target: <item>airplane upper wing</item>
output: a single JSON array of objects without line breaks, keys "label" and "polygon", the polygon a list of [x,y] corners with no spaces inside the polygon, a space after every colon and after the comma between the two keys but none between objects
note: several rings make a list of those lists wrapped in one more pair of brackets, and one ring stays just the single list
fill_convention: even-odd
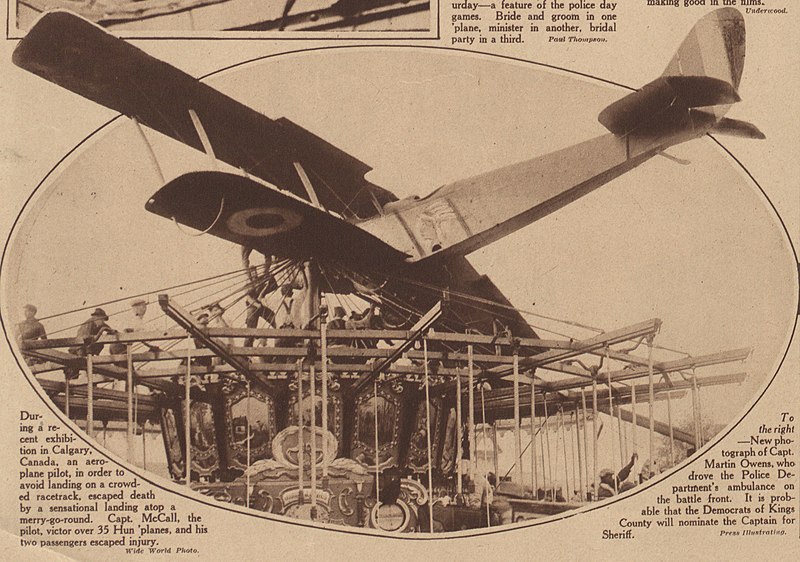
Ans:
[{"label": "airplane upper wing", "polygon": [[286,119],[272,120],[170,65],[111,35],[98,26],[67,12],[54,12],[44,15],[16,48],[12,58],[16,65],[91,100],[136,119],[141,123],[196,149],[203,150],[203,142],[190,114],[190,109],[196,114],[217,158],[305,199],[310,199],[294,164],[299,162],[307,174],[321,205],[348,219],[372,217],[386,203],[397,199],[392,193],[369,182],[364,177],[371,167]]}]

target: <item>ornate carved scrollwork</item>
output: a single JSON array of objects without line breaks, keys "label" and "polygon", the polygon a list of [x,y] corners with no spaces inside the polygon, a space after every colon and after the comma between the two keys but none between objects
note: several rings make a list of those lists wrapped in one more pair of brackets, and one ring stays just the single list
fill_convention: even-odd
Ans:
[{"label": "ornate carved scrollwork", "polygon": [[343,515],[348,516],[355,514],[355,509],[351,505],[348,500],[349,496],[354,495],[354,490],[348,486],[341,491],[338,496],[338,506],[340,511]]}]

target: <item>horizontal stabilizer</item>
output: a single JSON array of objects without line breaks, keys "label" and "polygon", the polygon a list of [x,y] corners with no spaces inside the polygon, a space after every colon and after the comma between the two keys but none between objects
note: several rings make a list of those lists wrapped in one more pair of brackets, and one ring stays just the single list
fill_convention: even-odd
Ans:
[{"label": "horizontal stabilizer", "polygon": [[762,140],[766,137],[756,126],[748,122],[727,118],[722,118],[710,132],[716,133],[744,138]]},{"label": "horizontal stabilizer", "polygon": [[266,254],[289,258],[303,259],[314,257],[360,266],[401,262],[406,256],[360,228],[297,198],[281,192],[251,178],[225,172],[212,172],[204,171],[187,173],[169,182],[153,195],[146,205],[148,211],[195,229],[237,244],[254,248]]},{"label": "horizontal stabilizer", "polygon": [[662,76],[639,90],[628,95],[606,107],[598,116],[598,120],[612,133],[619,136],[626,135],[638,130],[651,132],[662,127],[669,128],[673,122],[683,120],[691,108],[726,105],[740,101],[739,95],[731,84],[722,80],[705,76]]}]

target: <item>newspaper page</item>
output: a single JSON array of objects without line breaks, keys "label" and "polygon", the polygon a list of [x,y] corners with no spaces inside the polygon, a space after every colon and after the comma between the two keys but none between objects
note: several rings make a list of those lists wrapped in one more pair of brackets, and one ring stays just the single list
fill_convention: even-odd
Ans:
[{"label": "newspaper page", "polygon": [[0,273],[2,493],[0,557],[5,560],[522,559],[792,560],[800,556],[800,358],[796,333],[798,306],[800,9],[789,0],[8,0],[0,64],[3,256]]}]

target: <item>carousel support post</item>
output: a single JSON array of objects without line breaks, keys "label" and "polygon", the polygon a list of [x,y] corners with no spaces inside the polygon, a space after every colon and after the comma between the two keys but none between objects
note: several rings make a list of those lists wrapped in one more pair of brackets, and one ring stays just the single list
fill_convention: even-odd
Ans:
[{"label": "carousel support post", "polygon": [[311,458],[310,465],[311,507],[311,519],[315,521],[317,513],[317,502],[316,498],[317,486],[316,462],[317,456],[316,431],[316,392],[315,367],[312,361],[309,370],[310,383],[309,387],[311,404],[310,420],[311,428],[311,433],[310,454]]},{"label": "carousel support post", "polygon": [[691,378],[692,388],[691,386],[692,406],[692,412],[694,425],[694,429],[696,449],[701,448],[701,424],[699,416],[698,391],[696,375],[693,370]]},{"label": "carousel support post", "polygon": [[654,414],[655,395],[654,388],[653,357],[653,335],[647,338],[648,346],[648,396],[649,406],[648,410],[649,416],[649,461],[650,465],[647,470],[651,470],[655,459],[655,430],[654,425],[655,421]]},{"label": "carousel support post", "polygon": [[[631,407],[632,419],[634,420],[638,419],[637,410],[637,402],[636,385],[633,381],[630,386],[631,386]],[[631,425],[631,438],[633,453],[638,455],[637,438],[637,427],[635,423]]]},{"label": "carousel support post", "polygon": [[298,482],[299,492],[298,501],[300,505],[304,505],[304,476],[305,454],[304,431],[304,419],[302,403],[303,397],[303,382],[302,384],[303,372],[302,359],[297,360],[297,394],[298,416]]},{"label": "carousel support post", "polygon": [[93,364],[92,355],[88,354],[86,358],[87,382],[87,416],[86,420],[87,430],[88,437],[95,438],[94,427],[94,395]]},{"label": "carousel support post", "polygon": [[327,440],[327,434],[329,426],[328,411],[328,384],[329,378],[327,361],[328,357],[327,352],[327,308],[321,308],[320,313],[321,347],[321,361],[322,377],[321,384],[323,441],[322,462],[322,487],[327,491],[329,482],[329,464]]},{"label": "carousel support post", "polygon": [[375,485],[376,507],[380,504],[380,494],[379,467],[380,463],[379,454],[378,408],[378,378],[376,377],[373,384],[374,386],[373,414],[374,418],[374,435],[375,457]]},{"label": "carousel support post", "polygon": [[127,460],[131,462],[134,455],[133,451],[134,447],[133,398],[133,363],[132,359],[131,344],[126,345],[127,373],[126,385],[127,407]]},{"label": "carousel support post", "polygon": [[[609,433],[611,449],[612,466],[615,475],[618,473],[617,466],[616,457],[613,450],[614,446],[613,431],[613,392],[611,374],[609,354],[608,346],[606,346],[605,351],[606,352],[605,359],[608,392],[609,408],[610,415],[609,418]],[[615,494],[618,493],[618,488],[617,479],[615,476],[614,480],[614,488]],[[624,467],[624,462],[622,464]]]},{"label": "carousel support post", "polygon": [[[576,456],[575,447],[576,447],[571,430],[567,430],[567,434],[569,438],[570,450],[570,455],[572,471],[572,488],[573,492],[578,493],[579,488],[578,484],[577,469]],[[577,423],[576,413],[573,417],[574,412],[571,412],[569,419],[576,418],[575,421]],[[567,500],[570,501],[572,497],[571,495]]]},{"label": "carousel support post", "polygon": [[702,408],[702,392],[701,387],[697,384],[695,375],[693,375],[693,384],[697,387],[696,391],[697,395],[697,406],[698,430],[698,436],[699,438],[697,442],[698,448],[703,446],[705,443],[705,436],[702,423],[703,419]]},{"label": "carousel support post", "polygon": [[494,472],[499,478],[499,459],[498,446],[497,429],[496,420],[492,424],[492,433],[493,455],[493,462]]},{"label": "carousel support post", "polygon": [[674,431],[672,413],[672,408],[671,391],[667,391],[667,408],[669,431],[670,460],[670,466],[674,466],[675,463]]},{"label": "carousel support post", "polygon": [[[584,468],[585,472],[585,485],[588,490],[591,480],[589,472],[589,458],[588,437],[587,433],[588,429],[587,410],[587,405],[586,401],[585,388],[582,386],[580,390],[581,394],[582,423],[583,437]],[[583,497],[585,501],[588,497],[588,495]]]},{"label": "carousel support post", "polygon": [[[627,425],[620,422],[621,424],[621,429],[623,437],[624,453],[623,457],[623,461],[629,457],[628,442],[629,437],[628,434],[628,429]],[[621,407],[617,407],[617,413],[621,421],[622,412]]]},{"label": "carousel support post", "polygon": [[[484,448],[484,453],[487,445],[485,406],[484,389],[483,382],[481,385],[481,401],[482,423],[482,433]],[[487,527],[491,527],[490,503],[487,495],[483,500],[485,504],[487,523]],[[517,465],[520,465],[520,460],[518,457],[517,461]],[[486,477],[485,470],[484,472],[484,478]],[[484,461],[486,460],[484,455]],[[521,479],[519,483],[522,483]]]},{"label": "carousel support post", "polygon": [[432,449],[431,436],[430,391],[428,352],[427,339],[423,339],[424,367],[425,401],[426,399],[426,417],[427,455],[428,498],[428,504],[430,532],[434,533],[433,520],[433,499],[432,476]]},{"label": "carousel support post", "polygon": [[473,352],[473,345],[468,345],[468,393],[469,410],[468,435],[470,452],[469,475],[471,481],[474,481],[477,461],[476,448],[475,421],[474,411],[475,407],[474,396],[474,375]]},{"label": "carousel support post", "polygon": [[147,420],[145,420],[142,425],[142,445],[143,449],[142,460],[142,468],[145,469],[147,468],[146,433],[147,435]]},{"label": "carousel support post", "polygon": [[577,459],[579,494],[582,502],[586,499],[585,491],[584,470],[580,434],[580,428],[578,411],[578,407],[576,403],[575,408],[575,439]]},{"label": "carousel support post", "polygon": [[245,414],[246,420],[246,446],[246,463],[247,467],[245,472],[246,476],[246,507],[249,508],[251,491],[250,480],[251,452],[251,437],[252,435],[250,427],[250,407],[251,391],[250,380],[246,379],[246,410]]},{"label": "carousel support post", "polygon": [[70,379],[65,376],[65,414],[69,420],[71,419],[70,412],[70,389],[71,385],[70,383]]},{"label": "carousel support post", "polygon": [[[625,440],[623,432],[623,421],[622,421],[620,405],[616,406],[617,423],[619,446],[619,453],[621,466],[626,465],[625,460],[627,456],[627,452],[625,450]],[[612,412],[613,415],[613,409]]]},{"label": "carousel support post", "polygon": [[597,461],[598,453],[598,440],[597,423],[598,419],[597,386],[596,373],[593,373],[592,388],[593,420],[592,419],[593,455],[593,461],[592,465],[595,496],[596,500],[599,490]]},{"label": "carousel support post", "polygon": [[457,443],[456,460],[455,466],[456,470],[456,486],[458,497],[462,497],[463,489],[462,473],[460,467],[462,455],[462,407],[461,384],[461,370],[457,368],[456,381],[456,439]]},{"label": "carousel support post", "polygon": [[532,492],[535,498],[538,484],[538,473],[536,454],[536,434],[537,432],[535,428],[535,383],[534,374],[530,372],[530,420],[531,450],[531,486]]},{"label": "carousel support post", "polygon": [[543,394],[545,413],[544,427],[546,425],[546,443],[547,457],[548,479],[548,488],[545,492],[550,491],[552,501],[555,501],[555,482],[553,466],[553,459],[551,453],[551,434],[549,420],[549,410],[547,402],[547,393]]},{"label": "carousel support post", "polygon": [[564,466],[565,486],[564,490],[567,501],[571,496],[570,490],[569,473],[569,466],[567,452],[567,445],[565,425],[563,406],[559,405],[559,418],[560,432],[563,445]]},{"label": "carousel support post", "polygon": [[191,400],[190,396],[191,386],[191,364],[192,360],[191,353],[191,337],[187,335],[187,340],[188,344],[187,351],[187,355],[186,374],[184,380],[184,429],[185,451],[185,483],[187,487],[191,487],[191,467],[192,463],[191,446]]},{"label": "carousel support post", "polygon": [[[541,482],[542,484],[541,489],[546,493],[548,481],[547,469],[545,451],[545,437],[541,434],[545,427],[545,421],[540,421],[538,430],[540,435],[539,443],[540,445],[540,451],[539,451],[542,463],[542,475]],[[540,499],[538,495],[538,487],[534,495],[536,499]],[[546,499],[544,495],[541,499]]]},{"label": "carousel support post", "polygon": [[515,347],[513,358],[513,402],[514,424],[514,443],[515,453],[516,481],[521,485],[523,484],[522,473],[522,464],[521,453],[522,449],[521,440],[520,415],[519,370],[519,356]]}]

